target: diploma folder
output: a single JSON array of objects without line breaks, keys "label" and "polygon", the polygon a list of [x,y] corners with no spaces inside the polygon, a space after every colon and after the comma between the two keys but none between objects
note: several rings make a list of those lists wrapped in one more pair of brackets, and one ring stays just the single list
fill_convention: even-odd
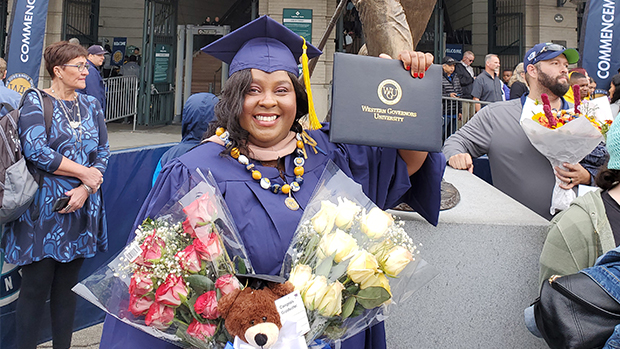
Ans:
[{"label": "diploma folder", "polygon": [[442,129],[441,82],[442,66],[433,64],[426,72],[424,79],[414,79],[408,71],[404,69],[401,61],[335,52],[334,58],[330,134],[330,142],[343,143],[423,151],[440,152],[442,145]]}]

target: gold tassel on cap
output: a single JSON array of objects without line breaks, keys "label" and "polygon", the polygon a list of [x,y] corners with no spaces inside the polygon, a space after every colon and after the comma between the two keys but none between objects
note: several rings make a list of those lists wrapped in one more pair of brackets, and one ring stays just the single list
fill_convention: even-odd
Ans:
[{"label": "gold tassel on cap", "polygon": [[308,107],[309,129],[312,130],[316,130],[321,128],[322,126],[318,119],[314,106],[310,82],[310,77],[308,65],[307,46],[305,38],[302,37],[303,41],[303,53],[301,57],[303,79],[307,94],[308,98]]}]

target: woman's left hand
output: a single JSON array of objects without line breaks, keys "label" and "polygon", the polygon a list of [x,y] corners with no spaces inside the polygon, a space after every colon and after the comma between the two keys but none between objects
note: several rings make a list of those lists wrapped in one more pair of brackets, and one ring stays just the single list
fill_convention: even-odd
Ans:
[{"label": "woman's left hand", "polygon": [[89,195],[89,194],[83,186],[79,186],[64,193],[70,198],[69,202],[65,208],[59,211],[59,213],[64,214],[71,213],[76,211],[82,208]]},{"label": "woman's left hand", "polygon": [[[405,50],[400,52],[397,58],[402,61],[404,66],[406,70],[410,70],[412,77],[417,78],[423,78],[426,71],[433,63],[434,57],[431,53],[426,53],[415,51],[409,51]],[[390,55],[384,54],[380,54],[379,57],[391,59]]]}]

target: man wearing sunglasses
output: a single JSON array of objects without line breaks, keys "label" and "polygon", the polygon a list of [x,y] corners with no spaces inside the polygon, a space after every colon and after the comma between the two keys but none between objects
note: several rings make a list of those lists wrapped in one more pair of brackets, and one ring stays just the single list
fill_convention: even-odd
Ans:
[{"label": "man wearing sunglasses", "polygon": [[98,69],[103,63],[105,60],[105,54],[109,53],[100,45],[93,45],[88,48],[87,66],[81,69],[87,68],[89,72],[88,76],[86,78],[86,88],[81,90],[77,90],[77,92],[95,97],[100,103],[105,116],[106,105],[105,86],[101,75]]},{"label": "man wearing sunglasses", "polygon": [[[459,130],[445,141],[443,151],[451,168],[473,171],[472,158],[488,154],[494,186],[548,220],[552,217],[549,210],[555,179],[554,170],[547,159],[533,147],[520,125],[524,103],[529,99],[540,102],[542,93],[548,94],[553,109],[568,109],[573,107],[562,98],[569,88],[568,65],[577,63],[579,55],[575,49],[567,49],[560,45],[549,43],[539,43],[528,51],[524,58],[524,68],[530,92],[519,99],[494,103],[484,108]],[[580,184],[591,185],[600,165],[604,163],[608,155],[604,146],[599,146],[578,164],[566,166],[568,171],[556,169],[558,178],[567,184],[560,186],[565,189],[570,189]]]}]

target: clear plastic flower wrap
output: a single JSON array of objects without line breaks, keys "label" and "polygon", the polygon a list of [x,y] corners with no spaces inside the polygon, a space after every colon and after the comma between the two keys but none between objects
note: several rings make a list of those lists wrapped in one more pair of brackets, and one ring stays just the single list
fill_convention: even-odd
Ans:
[{"label": "clear plastic flower wrap", "polygon": [[[532,144],[540,153],[546,157],[553,167],[557,166],[564,169],[563,163],[576,164],[596,148],[599,143],[604,140],[603,136],[610,124],[604,123],[602,125],[597,122],[597,108],[589,107],[590,103],[584,101],[578,109],[578,113],[571,112],[570,117],[554,116],[556,115],[570,115],[563,111],[557,111],[553,112],[543,98],[543,103],[538,104],[528,99],[523,108],[521,122],[523,130]],[[555,184],[553,189],[552,200],[550,204],[550,211],[552,215],[559,211],[567,209],[576,196],[575,191],[560,188],[561,180],[555,176]],[[550,127],[547,122],[541,122],[545,113],[558,119],[556,127]],[[543,112],[543,108],[548,109]]]},{"label": "clear plastic flower wrap", "polygon": [[330,342],[342,341],[387,318],[389,308],[405,300],[437,275],[437,270],[419,257],[421,245],[414,242],[404,229],[404,222],[395,220],[393,216],[379,208],[365,196],[361,186],[348,177],[331,161],[326,168],[297,228],[292,242],[286,254],[281,274],[291,282],[302,296],[310,324],[310,331],[306,335],[306,342],[310,343],[319,337]]},{"label": "clear plastic flower wrap", "polygon": [[251,266],[241,239],[221,194],[210,173],[206,177],[196,171],[155,217],[148,217],[135,232],[135,239],[107,265],[101,268],[74,287],[74,291],[116,318],[148,333],[182,347],[210,348],[222,348],[231,339],[217,310],[217,302],[224,295],[241,287],[234,274],[251,272]]}]

